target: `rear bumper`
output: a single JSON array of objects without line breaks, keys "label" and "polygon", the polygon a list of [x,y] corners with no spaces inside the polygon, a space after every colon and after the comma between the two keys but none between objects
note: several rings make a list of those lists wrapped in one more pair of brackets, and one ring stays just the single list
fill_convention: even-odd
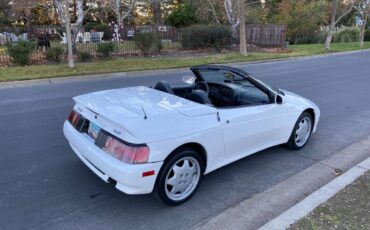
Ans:
[{"label": "rear bumper", "polygon": [[[98,176],[103,180],[107,182],[111,179],[117,182],[116,188],[121,191],[128,194],[144,194],[151,193],[154,187],[157,175],[163,163],[163,162],[140,164],[128,164],[121,162],[103,151],[94,144],[87,134],[79,133],[67,120],[63,127],[63,131],[71,147],[78,157]],[[155,170],[155,175],[146,177],[141,176],[143,172],[152,171],[150,170]]]}]

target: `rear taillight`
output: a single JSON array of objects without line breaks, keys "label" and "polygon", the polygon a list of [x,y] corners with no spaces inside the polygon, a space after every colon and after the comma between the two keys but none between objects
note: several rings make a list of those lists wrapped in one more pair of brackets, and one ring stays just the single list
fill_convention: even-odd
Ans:
[{"label": "rear taillight", "polygon": [[69,116],[68,120],[72,125],[72,126],[76,127],[77,124],[81,116],[77,112],[73,111],[72,111]]},{"label": "rear taillight", "polygon": [[145,146],[146,145],[140,146],[131,146],[124,143],[123,143],[115,138],[110,136],[108,136],[106,140],[105,144],[102,149],[119,160],[125,163],[134,164],[147,163],[148,161],[150,151],[149,147]]}]

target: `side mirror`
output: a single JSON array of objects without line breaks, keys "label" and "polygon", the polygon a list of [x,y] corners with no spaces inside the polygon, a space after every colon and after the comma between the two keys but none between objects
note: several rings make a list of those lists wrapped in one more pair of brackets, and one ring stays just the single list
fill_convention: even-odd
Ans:
[{"label": "side mirror", "polygon": [[281,105],[283,103],[283,99],[281,95],[276,95],[275,98],[275,103],[279,105]]},{"label": "side mirror", "polygon": [[183,82],[187,84],[192,85],[195,83],[196,79],[196,77],[189,75],[187,75],[183,77]]}]

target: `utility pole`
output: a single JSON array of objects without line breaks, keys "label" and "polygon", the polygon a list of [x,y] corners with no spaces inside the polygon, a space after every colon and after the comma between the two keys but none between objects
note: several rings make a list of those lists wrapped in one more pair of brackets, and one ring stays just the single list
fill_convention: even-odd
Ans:
[{"label": "utility pole", "polygon": [[240,37],[239,35],[240,44],[239,49],[240,47],[240,54],[244,56],[247,56],[246,43],[246,35],[245,18],[245,7],[244,0],[239,0],[239,12],[240,30]]}]

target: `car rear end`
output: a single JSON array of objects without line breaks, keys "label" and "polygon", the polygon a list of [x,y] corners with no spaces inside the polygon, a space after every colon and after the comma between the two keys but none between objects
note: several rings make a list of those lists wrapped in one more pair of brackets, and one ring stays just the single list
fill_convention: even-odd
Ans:
[{"label": "car rear end", "polygon": [[70,114],[67,121],[64,124],[63,131],[71,147],[78,157],[98,176],[103,180],[107,182],[116,181],[116,188],[121,191],[128,194],[144,194],[152,192],[156,179],[157,174],[162,166],[163,162],[156,162],[152,163],[148,162],[150,151],[150,147],[144,143],[131,143],[122,139],[121,133],[125,131],[114,122],[81,104],[77,103]]}]

